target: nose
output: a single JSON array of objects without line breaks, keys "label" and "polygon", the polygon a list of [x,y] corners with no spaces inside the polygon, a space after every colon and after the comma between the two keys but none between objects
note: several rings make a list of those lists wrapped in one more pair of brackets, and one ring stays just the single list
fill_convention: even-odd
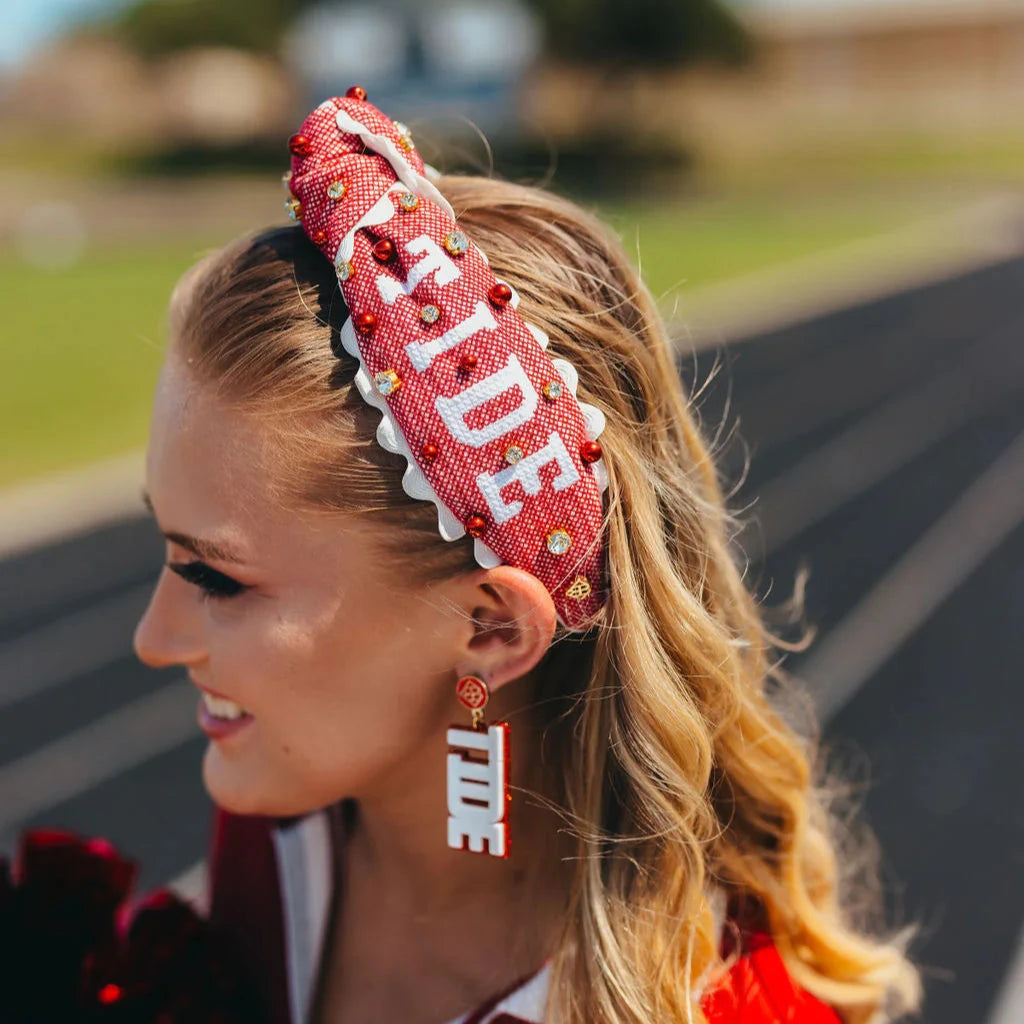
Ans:
[{"label": "nose", "polygon": [[161,573],[146,609],[136,626],[133,637],[133,650],[141,662],[153,668],[163,668],[175,665],[194,664],[206,656],[201,627],[194,609],[194,596],[188,583],[179,579],[165,567]]}]

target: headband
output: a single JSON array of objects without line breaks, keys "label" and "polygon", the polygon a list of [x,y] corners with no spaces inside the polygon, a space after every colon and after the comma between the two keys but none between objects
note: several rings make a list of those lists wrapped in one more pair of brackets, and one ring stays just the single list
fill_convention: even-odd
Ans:
[{"label": "headband", "polygon": [[333,264],[350,314],[341,329],[341,344],[360,364],[354,380],[364,400],[383,414],[375,435],[382,448],[407,458],[402,488],[412,497],[436,504],[440,535],[449,542],[470,533],[480,566],[515,565],[538,577],[551,593],[561,624],[570,630],[586,629],[607,596],[602,531],[602,493],[609,483],[598,438],[606,423],[602,411],[576,399],[578,373],[568,361],[547,356],[547,334],[522,320],[515,289],[495,277],[482,253],[458,225],[452,207],[428,177],[408,129],[367,102],[365,91],[355,86],[345,96],[320,103],[289,141],[293,166],[284,179],[291,192],[285,209]]}]

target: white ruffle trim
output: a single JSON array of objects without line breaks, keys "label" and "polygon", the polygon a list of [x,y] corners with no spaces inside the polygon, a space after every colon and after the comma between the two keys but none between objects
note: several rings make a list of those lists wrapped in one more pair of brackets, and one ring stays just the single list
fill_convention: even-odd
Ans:
[{"label": "white ruffle trim", "polygon": [[[406,457],[407,465],[402,481],[403,490],[412,498],[432,501],[437,508],[439,533],[445,541],[457,540],[467,533],[464,526],[448,508],[430,484],[410,448],[384,396],[378,392],[360,351],[354,327],[350,316],[342,327],[340,336],[344,349],[358,360],[359,366],[354,381],[364,400],[383,414],[376,431],[376,439],[383,449]],[[341,240],[335,260],[350,259],[354,249],[355,234],[360,228],[378,226],[390,220],[396,213],[390,193],[394,191],[411,191],[436,203],[455,220],[451,206],[431,181],[416,172],[400,153],[392,140],[375,134],[340,109],[337,113],[337,124],[343,132],[357,135],[369,149],[385,157],[392,165],[398,180]],[[552,358],[552,364],[577,403],[583,415],[587,440],[596,440],[606,425],[605,415],[599,408],[577,400],[578,374],[571,362],[561,358]],[[492,568],[502,564],[500,557],[477,537],[474,541],[474,557],[481,567]],[[608,488],[608,475],[601,459],[589,465],[601,494]],[[527,323],[529,330],[545,352],[549,343],[547,333]],[[519,294],[513,289],[511,304],[514,308],[519,306]]]}]

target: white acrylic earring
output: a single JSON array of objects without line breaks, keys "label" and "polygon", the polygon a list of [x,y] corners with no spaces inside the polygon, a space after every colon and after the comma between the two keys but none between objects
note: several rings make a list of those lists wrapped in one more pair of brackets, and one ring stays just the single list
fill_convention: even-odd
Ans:
[{"label": "white acrylic earring", "polygon": [[452,725],[447,732],[448,753],[447,762],[448,843],[450,848],[507,857],[509,852],[508,811],[509,724],[505,721],[488,726],[484,721],[483,712],[490,695],[485,682],[475,675],[461,677],[456,686],[456,698],[472,715],[472,726]]}]

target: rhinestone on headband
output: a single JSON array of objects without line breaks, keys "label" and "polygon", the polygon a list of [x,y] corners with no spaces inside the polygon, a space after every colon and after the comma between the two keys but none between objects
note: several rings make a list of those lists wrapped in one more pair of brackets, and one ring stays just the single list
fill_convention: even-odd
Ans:
[{"label": "rhinestone on headband", "polygon": [[469,245],[467,236],[460,230],[455,230],[448,233],[444,240],[444,245],[448,252],[455,256],[459,256],[465,253]]},{"label": "rhinestone on headband", "polygon": [[547,536],[547,548],[552,554],[561,555],[567,552],[572,544],[572,538],[566,529],[558,528],[550,532]]},{"label": "rhinestone on headband", "polygon": [[398,133],[399,142],[406,151],[410,151],[415,148],[413,143],[411,131],[404,123],[395,121],[394,126]]},{"label": "rhinestone on headband", "polygon": [[383,395],[387,396],[395,392],[401,385],[401,381],[397,373],[392,368],[375,374],[374,379],[377,390]]}]

